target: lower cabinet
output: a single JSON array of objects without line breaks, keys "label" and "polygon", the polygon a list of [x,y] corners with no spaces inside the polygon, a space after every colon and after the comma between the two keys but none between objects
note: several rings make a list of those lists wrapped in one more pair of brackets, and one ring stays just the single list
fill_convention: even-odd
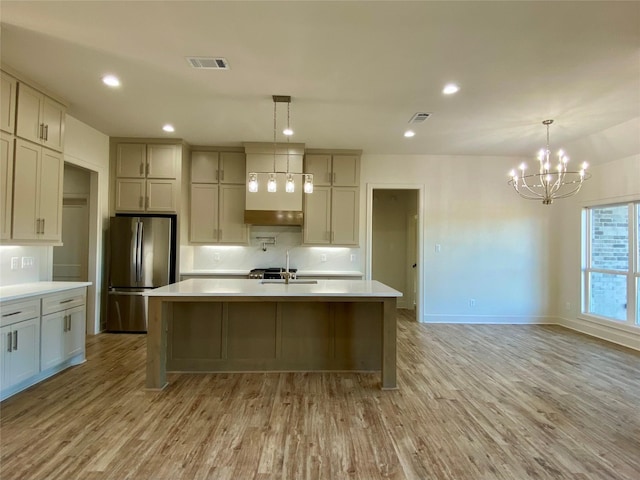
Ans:
[{"label": "lower cabinet", "polygon": [[45,315],[42,318],[42,325],[41,332],[43,340],[41,356],[40,365],[41,370],[46,370],[59,364],[80,353],[84,350],[85,340],[85,313],[84,306]]},{"label": "lower cabinet", "polygon": [[39,372],[40,344],[40,318],[34,318],[5,326],[0,329],[2,353],[1,381],[0,390],[4,391],[31,378]]},{"label": "lower cabinet", "polygon": [[84,362],[85,354],[86,308],[86,288],[82,287],[59,293],[29,297],[27,300],[5,302],[0,305],[0,349],[0,401],[69,367]]}]

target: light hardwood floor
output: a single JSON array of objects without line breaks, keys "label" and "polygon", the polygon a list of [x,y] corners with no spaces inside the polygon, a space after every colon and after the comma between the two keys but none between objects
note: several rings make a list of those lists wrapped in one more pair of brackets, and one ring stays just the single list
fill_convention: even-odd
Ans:
[{"label": "light hardwood floor", "polygon": [[500,479],[630,479],[640,479],[640,354],[557,327],[482,325],[419,325],[404,310],[398,321],[398,391],[379,391],[377,373],[172,374],[169,389],[160,393],[145,392],[145,336],[105,334],[88,338],[88,363],[65,372],[0,404],[1,480],[80,479],[150,479],[157,480],[194,479],[450,479],[461,480]]}]

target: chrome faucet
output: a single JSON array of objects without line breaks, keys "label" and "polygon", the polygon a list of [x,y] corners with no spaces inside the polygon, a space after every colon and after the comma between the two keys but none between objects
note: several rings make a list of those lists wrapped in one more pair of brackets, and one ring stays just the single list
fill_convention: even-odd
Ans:
[{"label": "chrome faucet", "polygon": [[291,274],[289,270],[289,265],[290,257],[289,252],[290,251],[286,250],[286,267],[285,272],[281,274],[285,281],[285,284],[289,284],[289,280],[291,279]]}]

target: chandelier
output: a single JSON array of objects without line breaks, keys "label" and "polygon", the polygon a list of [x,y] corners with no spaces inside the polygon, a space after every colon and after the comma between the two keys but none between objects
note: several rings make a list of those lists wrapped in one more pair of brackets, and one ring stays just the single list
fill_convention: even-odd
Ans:
[{"label": "chandelier", "polygon": [[291,128],[290,119],[290,112],[291,96],[272,95],[274,108],[273,111],[273,167],[272,171],[266,172],[248,172],[248,191],[255,194],[259,189],[259,177],[267,177],[267,192],[272,193],[276,193],[278,188],[277,181],[277,174],[285,174],[285,192],[290,193],[295,193],[295,187],[294,176],[299,175],[303,177],[303,189],[305,193],[313,193],[313,174],[295,173],[289,171],[289,155],[287,152],[287,161],[286,172],[276,171],[276,140],[277,118],[277,103],[287,103],[287,125],[283,132],[287,139],[287,143],[294,132]]},{"label": "chandelier", "polygon": [[541,200],[543,204],[548,205],[555,199],[565,198],[576,194],[581,188],[583,182],[592,176],[586,171],[588,166],[587,161],[583,163],[578,171],[567,170],[569,159],[561,149],[557,153],[557,165],[552,169],[551,162],[551,153],[549,145],[549,127],[554,120],[545,120],[541,123],[547,127],[547,140],[546,149],[541,149],[538,154],[539,168],[539,173],[526,173],[527,166],[524,162],[518,167],[519,172],[514,169],[510,173],[510,178],[508,182],[520,196],[526,199]]}]

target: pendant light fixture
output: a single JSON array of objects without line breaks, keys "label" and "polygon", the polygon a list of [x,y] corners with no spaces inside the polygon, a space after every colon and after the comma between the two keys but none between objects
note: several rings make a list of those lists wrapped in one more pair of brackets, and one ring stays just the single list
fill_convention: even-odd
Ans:
[{"label": "pendant light fixture", "polygon": [[277,145],[276,141],[277,121],[277,103],[287,103],[287,124],[283,132],[287,139],[287,144],[294,132],[291,127],[291,96],[273,95],[273,162],[273,170],[269,172],[249,172],[247,186],[249,193],[257,193],[259,189],[259,176],[267,177],[267,192],[272,193],[276,193],[278,188],[277,181],[277,174],[285,174],[285,193],[295,193],[295,185],[294,176],[301,175],[303,180],[303,191],[308,194],[313,192],[313,174],[289,172],[289,154],[287,150],[287,163],[286,172],[276,171],[276,151]]}]

